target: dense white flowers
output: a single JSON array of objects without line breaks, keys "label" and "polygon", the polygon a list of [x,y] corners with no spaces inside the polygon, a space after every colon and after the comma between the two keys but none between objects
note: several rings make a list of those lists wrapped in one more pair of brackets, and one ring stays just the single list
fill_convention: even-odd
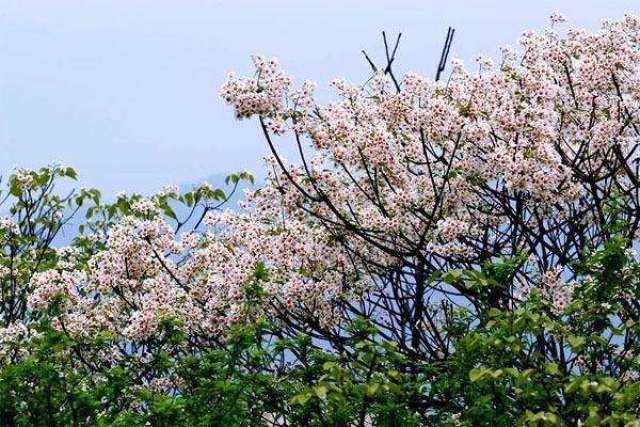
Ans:
[{"label": "dense white flowers", "polygon": [[20,321],[16,321],[7,325],[6,327],[0,327],[0,363],[5,362],[5,360],[11,356],[11,352],[17,355],[22,356],[26,355],[28,351],[26,346],[24,344],[32,335],[32,333],[25,324]]},{"label": "dense white flowers", "polygon": [[[498,65],[486,57],[478,57],[479,71],[469,71],[458,61],[448,79],[439,83],[411,72],[399,81],[398,91],[385,74],[377,73],[364,87],[339,80],[331,82],[340,97],[329,105],[317,105],[308,82],[298,91],[276,61],[258,60],[254,78],[230,78],[220,93],[240,117],[258,116],[267,135],[289,133],[300,147],[301,162],[291,166],[279,157],[271,160],[276,167],[267,185],[255,199],[256,210],[266,219],[308,217],[306,227],[321,229],[341,238],[348,253],[366,257],[371,265],[411,264],[409,257],[428,259],[436,269],[451,261],[471,266],[487,255],[480,250],[495,247],[501,253],[514,255],[526,247],[527,271],[546,276],[541,284],[556,309],[567,304],[570,292],[545,273],[563,267],[561,254],[548,266],[544,252],[564,250],[559,245],[549,248],[505,236],[506,230],[537,235],[545,242],[552,228],[569,229],[573,224],[560,224],[569,217],[583,228],[598,220],[591,211],[578,214],[584,201],[594,192],[594,182],[607,182],[610,165],[628,165],[616,174],[616,186],[623,190],[637,184],[631,166],[638,157],[638,115],[640,104],[640,20],[630,14],[619,21],[605,21],[599,33],[569,29],[562,38],[552,28],[540,34],[527,30],[520,39],[521,50],[505,47]],[[560,13],[550,15],[553,25],[565,21]]]},{"label": "dense white flowers", "polygon": [[557,23],[561,23],[566,21],[566,17],[561,13],[557,11],[555,11],[550,15],[550,19],[553,24]]},{"label": "dense white flowers", "polygon": [[[207,231],[183,233],[176,237],[173,228],[163,220],[150,200],[143,199],[133,204],[132,209],[137,216],[126,216],[109,230],[105,250],[99,252],[89,260],[88,269],[66,269],[69,263],[63,259],[73,257],[73,250],[58,251],[63,261],[57,269],[36,274],[30,283],[33,288],[29,301],[31,309],[43,311],[56,301],[62,314],[53,322],[57,327],[79,339],[107,332],[125,343],[141,343],[159,336],[164,321],[175,322],[192,341],[222,335],[229,326],[240,321],[249,321],[259,315],[276,316],[283,312],[314,316],[321,324],[329,326],[336,320],[336,301],[363,286],[346,255],[331,238],[317,229],[306,227],[302,219],[265,222],[266,218],[230,212],[210,212],[204,219]],[[263,298],[258,306],[249,304],[255,298]],[[343,284],[347,278],[349,285],[347,289]]]},{"label": "dense white flowers", "polygon": [[241,78],[235,79],[232,74],[229,79],[222,87],[220,94],[227,102],[234,104],[238,118],[249,117],[254,114],[269,115],[275,114],[282,108],[283,96],[289,90],[291,83],[291,78],[280,70],[277,59],[266,59],[257,55],[253,60],[256,73],[255,78]]},{"label": "dense white flowers", "polygon": [[566,283],[562,278],[562,272],[560,268],[556,268],[556,269],[544,272],[541,282],[541,292],[543,296],[551,305],[556,312],[560,312],[570,303],[575,287],[575,283]]},{"label": "dense white flowers", "polygon": [[0,231],[2,231],[15,234],[19,234],[20,231],[18,226],[12,218],[7,217],[4,217],[0,218]]}]

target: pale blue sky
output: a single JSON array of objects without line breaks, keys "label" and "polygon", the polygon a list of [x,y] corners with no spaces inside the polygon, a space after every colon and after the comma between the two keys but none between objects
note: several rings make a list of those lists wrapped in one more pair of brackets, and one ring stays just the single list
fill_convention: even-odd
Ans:
[{"label": "pale blue sky", "polygon": [[[619,18],[626,11],[640,13],[638,1],[609,0],[605,1],[420,1],[398,0],[287,1],[123,0],[0,0],[0,174],[16,166],[33,167],[60,160],[77,168],[85,185],[97,186],[109,195],[120,190],[149,192],[167,183],[191,182],[209,175],[244,169],[259,173],[266,150],[254,121],[235,122],[231,112],[216,95],[228,71],[248,72],[250,54],[275,55],[297,79],[315,79],[321,88],[334,76],[359,81],[368,75],[368,68],[359,51],[364,47],[375,56],[380,56],[380,31],[404,32],[398,60],[401,69],[433,75],[447,26],[457,28],[451,55],[469,62],[476,53],[496,54],[499,46],[516,42],[522,30],[546,26],[551,11],[560,10],[570,19],[568,24],[595,29],[603,17]],[[329,93],[320,91],[325,100]]]}]

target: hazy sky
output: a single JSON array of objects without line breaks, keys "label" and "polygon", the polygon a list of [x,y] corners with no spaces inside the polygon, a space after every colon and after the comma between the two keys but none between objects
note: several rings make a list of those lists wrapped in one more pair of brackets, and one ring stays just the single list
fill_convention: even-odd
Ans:
[{"label": "hazy sky", "polygon": [[398,59],[401,70],[410,70],[433,76],[447,26],[457,29],[451,55],[469,62],[477,52],[496,56],[499,47],[507,43],[515,44],[522,30],[546,26],[550,11],[559,10],[569,18],[569,24],[596,29],[602,17],[620,18],[625,12],[640,13],[639,1],[424,1],[395,0],[381,1],[315,1],[93,0],[0,0],[0,173],[4,174],[15,166],[34,167],[57,161],[77,167],[86,185],[97,186],[109,195],[121,190],[149,192],[167,183],[185,183],[218,173],[244,169],[259,173],[266,148],[254,121],[235,122],[231,110],[222,103],[216,94],[228,71],[249,72],[250,54],[275,55],[298,80],[315,79],[325,100],[331,95],[321,89],[334,76],[359,81],[368,75],[368,68],[359,51],[364,48],[380,58],[380,31],[404,32]]}]

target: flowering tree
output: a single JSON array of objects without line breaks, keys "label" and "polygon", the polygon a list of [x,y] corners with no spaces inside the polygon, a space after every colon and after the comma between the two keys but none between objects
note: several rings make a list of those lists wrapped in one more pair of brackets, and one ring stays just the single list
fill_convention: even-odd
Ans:
[{"label": "flowering tree", "polygon": [[85,189],[63,193],[55,189],[60,179],[76,179],[76,172],[71,168],[60,166],[53,166],[34,170],[20,170],[9,176],[7,184],[0,194],[2,198],[0,202],[4,215],[0,220],[0,345],[0,359],[7,358],[11,360],[18,356],[21,349],[19,345],[22,339],[28,336],[30,323],[38,319],[38,314],[29,308],[28,300],[34,289],[32,279],[39,273],[54,267],[61,258],[65,258],[71,250],[67,248],[57,250],[54,246],[54,241],[61,239],[65,233],[74,232],[72,228],[73,222],[82,206],[99,199],[100,194],[97,190]]},{"label": "flowering tree", "polygon": [[[477,71],[467,71],[457,62],[448,80],[439,82],[411,73],[398,81],[392,71],[395,48],[384,70],[359,87],[338,79],[332,83],[341,99],[323,107],[313,100],[314,83],[305,81],[298,90],[276,61],[254,57],[255,76],[247,78],[230,77],[219,94],[232,105],[238,118],[257,117],[272,154],[273,171],[267,184],[254,199],[256,221],[288,221],[303,217],[308,230],[321,230],[336,241],[356,272],[370,279],[370,286],[359,301],[343,299],[337,305],[347,317],[362,315],[378,325],[382,337],[396,342],[404,352],[424,360],[440,360],[452,351],[449,338],[442,331],[455,306],[463,304],[478,312],[493,308],[516,308],[531,288],[539,288],[552,313],[560,311],[570,301],[575,273],[570,262],[584,258],[584,249],[597,247],[611,236],[612,198],[617,216],[626,224],[621,232],[630,242],[636,238],[640,217],[638,207],[638,99],[640,20],[628,15],[621,22],[606,21],[596,34],[570,28],[563,37],[551,28],[542,34],[524,33],[520,51],[505,47],[497,67],[487,58],[479,57]],[[500,263],[484,286],[468,287],[459,271],[473,271],[496,262]],[[301,155],[298,164],[289,164],[280,154],[276,140],[289,135]],[[540,336],[536,345],[555,349],[556,358],[566,350],[551,337]],[[631,304],[621,319],[638,316]],[[559,14],[551,16],[554,26],[564,20]],[[344,281],[343,290],[350,290],[352,282]]]},{"label": "flowering tree", "polygon": [[[550,30],[524,33],[519,50],[504,47],[499,65],[481,56],[474,72],[455,62],[451,75],[441,80],[452,32],[448,36],[436,81],[410,73],[399,79],[393,69],[400,38],[392,47],[385,38],[386,64],[378,66],[365,54],[375,74],[363,86],[335,80],[338,100],[321,106],[313,100],[315,84],[305,81],[298,90],[276,61],[255,57],[253,77],[230,77],[220,92],[239,118],[256,117],[270,150],[268,181],[236,210],[221,210],[230,196],[205,184],[182,194],[173,186],[149,197],[121,195],[106,205],[94,189],[65,197],[52,194],[53,178],[76,175],[66,167],[19,173],[10,178],[11,217],[1,222],[0,381],[0,421],[8,425],[301,425],[305,426],[518,425],[636,425],[640,415],[640,262],[632,248],[638,243],[639,201],[640,18],[606,21],[599,32],[553,29],[565,19],[554,13]],[[87,199],[92,202],[70,248],[54,249],[52,239]],[[279,143],[288,137],[300,156],[293,164],[282,157]],[[232,194],[249,174],[230,175]]]}]

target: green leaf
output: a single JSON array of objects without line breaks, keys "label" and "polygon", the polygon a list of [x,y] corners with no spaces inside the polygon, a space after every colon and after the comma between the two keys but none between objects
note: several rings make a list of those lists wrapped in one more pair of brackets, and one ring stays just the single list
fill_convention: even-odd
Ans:
[{"label": "green leaf", "polygon": [[556,375],[560,373],[558,365],[554,362],[550,362],[545,365],[546,372],[552,375]]},{"label": "green leaf", "polygon": [[485,376],[486,372],[486,368],[473,368],[469,373],[469,377],[472,382],[476,382],[480,380]]},{"label": "green leaf", "polygon": [[176,214],[174,210],[167,204],[165,204],[162,208],[165,215],[177,221],[178,219]]},{"label": "green leaf", "polygon": [[585,342],[585,340],[583,337],[575,336],[570,336],[569,335],[568,340],[569,345],[573,351],[577,351],[581,349]]},{"label": "green leaf", "polygon": [[366,388],[365,388],[367,396],[369,396],[370,397],[375,395],[379,389],[380,388],[380,384],[378,383],[374,383],[372,384],[366,385]]},{"label": "green leaf", "polygon": [[234,174],[229,174],[225,179],[225,184],[228,185],[231,183],[236,183],[240,180],[239,179],[238,175]]},{"label": "green leaf", "polygon": [[308,402],[312,395],[311,393],[306,392],[294,396],[290,401],[292,404],[296,404],[303,405],[307,402]]},{"label": "green leaf", "polygon": [[77,173],[73,168],[69,167],[67,167],[64,172],[64,175],[72,179],[77,180]]},{"label": "green leaf", "polygon": [[314,387],[314,392],[318,398],[325,400],[327,396],[328,388],[324,385],[319,385]]},{"label": "green leaf", "polygon": [[328,361],[324,363],[323,364],[322,366],[325,371],[333,369],[336,365],[336,363],[334,362]]},{"label": "green leaf", "polygon": [[463,273],[462,270],[455,270],[451,269],[453,270],[448,270],[442,277],[443,281],[448,284],[452,284],[458,282],[462,276]]}]

